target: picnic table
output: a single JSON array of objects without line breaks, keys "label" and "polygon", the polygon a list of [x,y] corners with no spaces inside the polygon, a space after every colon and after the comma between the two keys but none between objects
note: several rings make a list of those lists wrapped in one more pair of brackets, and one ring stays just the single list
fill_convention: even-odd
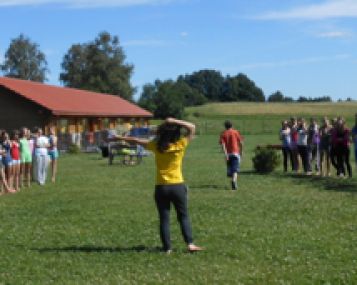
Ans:
[{"label": "picnic table", "polygon": [[108,161],[109,165],[112,165],[115,157],[117,157],[119,162],[120,163],[127,166],[132,166],[140,164],[142,162],[142,158],[145,154],[144,151],[142,147],[138,145],[132,145],[122,142],[118,141],[120,142],[109,142],[108,147]]}]

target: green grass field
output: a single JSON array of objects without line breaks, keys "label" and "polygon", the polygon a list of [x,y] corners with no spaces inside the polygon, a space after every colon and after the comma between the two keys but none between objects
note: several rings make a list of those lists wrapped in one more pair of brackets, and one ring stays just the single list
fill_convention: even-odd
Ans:
[{"label": "green grass field", "polygon": [[276,135],[246,135],[246,148],[240,180],[240,190],[235,193],[229,190],[229,184],[225,177],[225,164],[217,144],[217,135],[202,135],[197,137],[188,148],[184,164],[184,173],[189,189],[189,201],[195,241],[207,250],[197,254],[187,254],[173,213],[172,215],[172,235],[174,251],[169,257],[159,251],[158,220],[153,200],[154,174],[153,157],[146,157],[141,165],[133,167],[124,167],[117,164],[110,166],[98,154],[64,155],[60,157],[58,182],[43,187],[35,186],[16,195],[0,196],[0,284],[357,284],[357,179],[348,180],[284,175],[281,169],[270,175],[258,175],[252,172],[251,156],[253,148],[258,144],[278,142]]}]

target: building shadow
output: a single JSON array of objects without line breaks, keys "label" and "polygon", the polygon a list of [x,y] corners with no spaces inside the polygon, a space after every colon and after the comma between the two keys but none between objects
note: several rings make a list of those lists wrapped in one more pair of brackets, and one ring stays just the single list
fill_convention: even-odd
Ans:
[{"label": "building shadow", "polygon": [[158,253],[163,250],[159,247],[149,247],[142,245],[135,246],[129,247],[109,247],[93,246],[87,245],[85,246],[79,246],[57,247],[53,247],[35,248],[31,248],[32,251],[36,251],[40,253],[63,252],[74,253],[78,252],[79,253],[124,253],[128,252],[139,253]]}]

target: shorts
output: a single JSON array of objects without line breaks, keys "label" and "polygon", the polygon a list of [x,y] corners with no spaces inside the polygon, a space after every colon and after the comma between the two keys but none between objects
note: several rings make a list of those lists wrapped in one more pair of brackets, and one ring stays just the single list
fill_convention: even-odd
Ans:
[{"label": "shorts", "polygon": [[12,165],[12,159],[11,159],[7,157],[3,157],[2,159],[2,163],[4,167],[7,167]]},{"label": "shorts", "polygon": [[228,177],[232,177],[234,173],[239,173],[240,169],[240,156],[234,155],[229,155],[229,157],[227,161],[227,175]]},{"label": "shorts", "polygon": [[15,166],[16,165],[20,165],[21,164],[21,160],[20,159],[18,160],[12,160],[11,165]]},{"label": "shorts", "polygon": [[48,154],[51,160],[56,160],[59,156],[58,150],[56,149],[52,150],[50,150],[49,149]]},{"label": "shorts", "polygon": [[21,156],[21,163],[32,163],[32,157],[31,153],[22,153]]}]

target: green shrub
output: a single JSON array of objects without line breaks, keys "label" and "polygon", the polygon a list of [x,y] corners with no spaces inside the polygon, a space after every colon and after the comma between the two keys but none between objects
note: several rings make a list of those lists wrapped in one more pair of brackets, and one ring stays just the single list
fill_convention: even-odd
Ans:
[{"label": "green shrub", "polygon": [[253,158],[252,158],[254,169],[259,173],[265,174],[266,173],[270,173],[275,170],[276,167],[280,164],[281,160],[280,156],[277,150],[272,149],[268,148],[258,148],[255,150],[255,154]]},{"label": "green shrub", "polygon": [[81,150],[79,146],[75,144],[71,144],[68,149],[68,153],[72,154],[76,154],[80,153]]}]

